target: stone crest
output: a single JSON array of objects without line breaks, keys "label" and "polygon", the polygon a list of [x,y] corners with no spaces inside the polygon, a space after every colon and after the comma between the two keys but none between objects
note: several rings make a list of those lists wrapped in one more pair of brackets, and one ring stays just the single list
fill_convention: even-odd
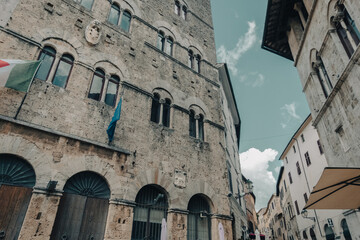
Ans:
[{"label": "stone crest", "polygon": [[96,20],[94,20],[86,27],[85,34],[85,38],[88,43],[92,45],[95,45],[99,43],[101,35],[101,25],[100,21]]},{"label": "stone crest", "polygon": [[181,188],[185,188],[186,186],[187,174],[186,172],[181,170],[175,169],[174,179],[175,177],[174,184],[175,186]]}]

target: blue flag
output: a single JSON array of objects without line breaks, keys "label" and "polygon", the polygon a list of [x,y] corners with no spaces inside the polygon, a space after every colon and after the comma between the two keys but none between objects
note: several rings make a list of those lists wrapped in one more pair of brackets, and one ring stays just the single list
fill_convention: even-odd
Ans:
[{"label": "blue flag", "polygon": [[109,140],[109,142],[112,142],[114,135],[116,126],[116,122],[120,119],[121,109],[122,101],[122,97],[121,97],[115,111],[111,121],[108,127],[107,132]]}]

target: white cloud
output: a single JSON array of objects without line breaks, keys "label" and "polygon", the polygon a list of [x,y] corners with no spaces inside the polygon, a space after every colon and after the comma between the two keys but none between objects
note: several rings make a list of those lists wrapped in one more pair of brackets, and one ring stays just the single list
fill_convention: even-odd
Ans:
[{"label": "white cloud", "polygon": [[240,76],[240,82],[242,82],[249,86],[256,87],[260,87],[264,84],[265,80],[265,76],[260,73],[255,72],[251,72],[251,73]]},{"label": "white cloud", "polygon": [[285,104],[284,106],[280,108],[282,117],[283,119],[281,123],[282,128],[286,128],[290,122],[290,121],[296,119],[294,120],[299,120],[301,119],[299,115],[297,115],[296,110],[296,103],[294,102],[290,104]]},{"label": "white cloud", "polygon": [[237,75],[238,71],[237,67],[236,66],[238,61],[242,55],[246,52],[255,44],[256,40],[256,34],[255,32],[256,24],[253,20],[252,22],[248,22],[248,26],[249,26],[247,33],[239,38],[237,43],[234,49],[230,50],[227,50],[224,45],[221,45],[217,51],[217,55],[219,59],[220,62],[224,62],[227,63],[228,67],[229,68],[233,75]]},{"label": "white cloud", "polygon": [[271,149],[267,149],[262,152],[255,148],[250,148],[249,150],[240,154],[240,158],[241,164],[242,174],[253,182],[254,186],[253,190],[256,197],[256,208],[257,212],[261,207],[265,207],[270,197],[276,190],[276,181],[274,177],[272,172],[268,170],[270,162],[274,161],[278,153],[276,150]]}]

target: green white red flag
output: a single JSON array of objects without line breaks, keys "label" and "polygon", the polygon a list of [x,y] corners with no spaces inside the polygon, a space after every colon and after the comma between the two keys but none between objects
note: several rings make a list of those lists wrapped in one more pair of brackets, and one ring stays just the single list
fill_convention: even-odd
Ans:
[{"label": "green white red flag", "polygon": [[42,61],[37,61],[15,60],[8,60],[4,59],[0,61],[0,87],[6,87],[14,89],[18,91],[26,92],[28,91],[35,74],[41,62]]}]

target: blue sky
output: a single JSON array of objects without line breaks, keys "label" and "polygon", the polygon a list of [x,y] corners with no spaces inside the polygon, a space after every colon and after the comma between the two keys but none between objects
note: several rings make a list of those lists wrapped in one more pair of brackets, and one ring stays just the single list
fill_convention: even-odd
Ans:
[{"label": "blue sky", "polygon": [[261,45],[267,4],[267,0],[211,0],[218,62],[226,62],[230,71],[231,78],[242,122],[240,145],[240,156],[243,174],[254,182],[254,190],[256,197],[256,210],[266,206],[268,200],[275,191],[275,183],[281,163],[278,159],[293,134],[310,113],[296,69],[292,62],[262,49]]}]

